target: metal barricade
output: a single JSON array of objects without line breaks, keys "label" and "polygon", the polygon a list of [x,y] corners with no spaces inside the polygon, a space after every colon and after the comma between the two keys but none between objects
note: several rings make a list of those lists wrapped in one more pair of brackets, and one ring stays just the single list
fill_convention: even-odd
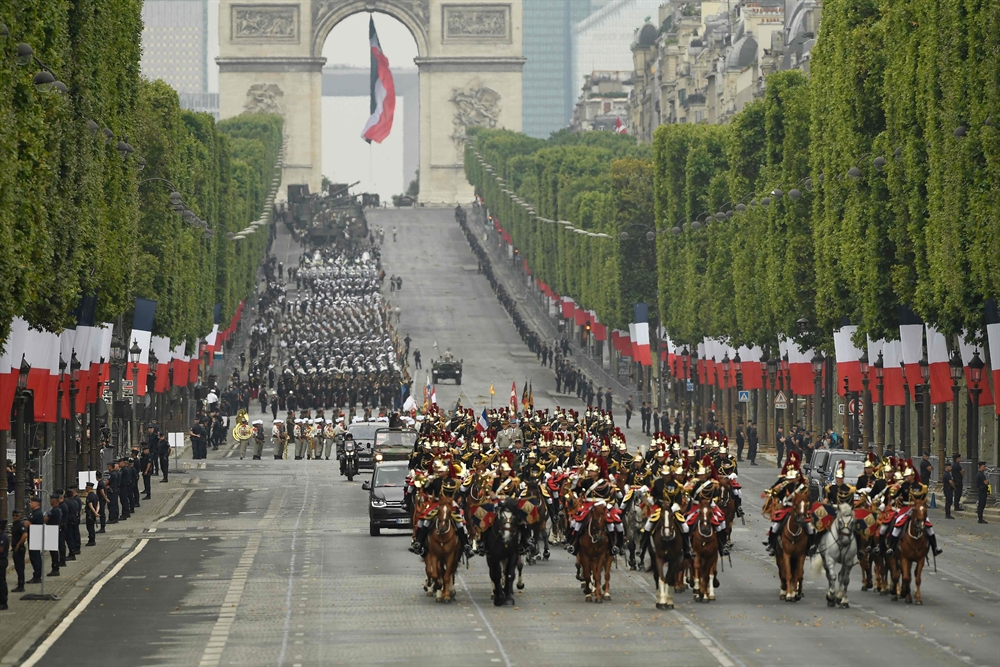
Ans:
[{"label": "metal barricade", "polygon": [[[50,494],[54,491],[54,459],[52,449],[47,449],[42,454],[38,463],[38,473],[41,480],[41,489],[44,494]],[[44,500],[43,505],[47,502],[47,495]]]}]

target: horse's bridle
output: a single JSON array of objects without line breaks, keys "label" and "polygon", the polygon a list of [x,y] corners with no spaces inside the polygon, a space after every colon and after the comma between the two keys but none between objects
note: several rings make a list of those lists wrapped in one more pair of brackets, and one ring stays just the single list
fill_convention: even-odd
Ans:
[{"label": "horse's bridle", "polygon": [[[703,538],[707,538],[712,537],[712,523],[709,515],[711,510],[711,506],[705,505],[699,509],[699,519],[697,525],[698,534]],[[708,525],[708,533],[702,532],[703,525]]]},{"label": "horse's bridle", "polygon": [[[791,513],[785,527],[791,537],[798,538],[802,533],[802,527],[799,518],[802,518],[803,522],[804,522],[806,515],[806,501],[800,499],[796,504]],[[792,519],[794,519],[795,528],[794,532],[791,528]]]}]

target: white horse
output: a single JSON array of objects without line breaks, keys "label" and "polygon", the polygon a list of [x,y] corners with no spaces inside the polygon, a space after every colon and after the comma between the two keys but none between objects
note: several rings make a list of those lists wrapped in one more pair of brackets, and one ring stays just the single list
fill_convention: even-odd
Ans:
[{"label": "white horse", "polygon": [[826,597],[828,607],[850,608],[847,593],[852,569],[856,561],[857,549],[854,533],[854,508],[848,504],[839,504],[836,509],[837,515],[829,530],[824,533],[819,544],[819,551],[829,584]]}]

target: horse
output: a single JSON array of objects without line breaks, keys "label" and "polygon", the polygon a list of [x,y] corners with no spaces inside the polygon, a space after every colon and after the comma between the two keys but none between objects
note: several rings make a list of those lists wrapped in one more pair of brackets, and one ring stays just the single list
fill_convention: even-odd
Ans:
[{"label": "horse", "polygon": [[777,544],[776,557],[781,583],[780,599],[791,602],[796,602],[802,598],[802,586],[804,563],[808,547],[808,535],[805,528],[809,513],[808,494],[799,492],[794,495],[791,510],[784,520]]},{"label": "horse", "polygon": [[624,516],[624,539],[628,552],[628,566],[630,570],[645,571],[644,561],[645,555],[645,550],[640,550],[637,563],[636,555],[637,545],[637,539],[640,535],[646,521],[646,502],[648,493],[644,486],[633,489]]},{"label": "horse", "polygon": [[560,544],[564,543],[566,534],[569,524],[569,518],[576,510],[577,501],[575,493],[572,490],[572,482],[567,475],[563,480],[559,489],[558,510],[551,518],[550,526],[551,532],[551,542],[554,544]]},{"label": "horse", "polygon": [[[893,579],[894,589],[897,579],[897,575],[901,574],[902,581],[898,588],[898,597],[904,597],[906,602],[922,605],[922,600],[920,590],[922,571],[929,548],[929,542],[925,533],[927,514],[925,499],[917,499],[913,501],[911,512],[903,527],[898,544],[897,553],[893,558],[897,565],[893,569]],[[915,583],[915,594],[910,591],[911,577],[911,569],[915,565],[915,572],[912,572],[912,579]],[[894,594],[893,601],[898,598]]]},{"label": "horse", "polygon": [[489,502],[490,478],[486,473],[479,471],[473,473],[466,496],[467,514],[469,521],[470,540],[475,548],[477,549],[481,531],[477,522],[474,518],[480,506]]},{"label": "horse", "polygon": [[683,534],[674,514],[669,507],[661,508],[659,519],[653,525],[651,535],[652,569],[657,592],[656,609],[674,610],[673,594],[679,576],[682,572],[683,551],[684,547]]},{"label": "horse", "polygon": [[736,499],[732,487],[732,481],[727,477],[721,475],[719,479],[720,493],[720,497],[716,505],[723,511],[726,523],[725,535],[727,544],[731,544],[731,536],[736,516]]},{"label": "horse", "polygon": [[611,558],[607,525],[607,505],[602,501],[598,501],[593,506],[580,532],[578,562],[582,571],[583,581],[582,587],[586,596],[586,601],[601,603],[604,598],[610,600],[610,587],[609,583],[611,564]]},{"label": "horse", "polygon": [[694,590],[694,598],[699,601],[712,601],[716,599],[714,594],[716,569],[719,556],[719,548],[714,525],[711,501],[707,499],[702,499],[699,504],[697,518],[691,540],[692,551],[694,556],[692,585]]},{"label": "horse", "polygon": [[493,523],[483,534],[486,548],[486,557],[493,586],[493,606],[514,605],[514,600],[512,587],[515,575],[515,570],[520,562],[519,554],[520,548],[520,515],[513,501],[509,499],[498,505]]},{"label": "horse", "polygon": [[460,543],[452,516],[453,508],[452,500],[445,496],[440,499],[433,524],[433,529],[429,533],[427,539],[427,552],[425,556],[425,568],[430,588],[428,595],[434,592],[437,602],[450,602],[455,596],[453,584],[461,549]]},{"label": "horse", "polygon": [[532,479],[527,482],[526,497],[537,509],[537,520],[527,525],[534,538],[535,544],[528,556],[528,564],[532,566],[539,556],[538,545],[540,541],[543,547],[541,555],[543,560],[548,560],[550,556],[548,532],[548,509],[545,498],[542,493],[541,484],[538,479]]},{"label": "horse", "polygon": [[850,575],[858,552],[854,534],[854,514],[851,504],[842,503],[836,507],[836,517],[832,525],[822,536],[819,547],[822,563],[829,585],[826,597],[828,607],[850,608],[847,597],[847,591],[850,581]]}]

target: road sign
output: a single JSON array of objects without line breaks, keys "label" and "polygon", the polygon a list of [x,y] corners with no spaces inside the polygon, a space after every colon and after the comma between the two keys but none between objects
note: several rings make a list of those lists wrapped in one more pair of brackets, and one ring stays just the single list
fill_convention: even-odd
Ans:
[{"label": "road sign", "polygon": [[774,405],[775,409],[784,410],[788,408],[787,400],[783,392],[784,391],[779,391],[775,398]]},{"label": "road sign", "polygon": [[686,382],[686,391],[691,392],[693,392],[694,386],[693,381],[689,379]]},{"label": "road sign", "polygon": [[122,398],[131,398],[133,393],[133,380],[129,380],[125,379],[127,380],[122,380],[121,386]]},{"label": "road sign", "polygon": [[740,390],[738,393],[738,401],[742,403],[750,403],[750,390]]},{"label": "road sign", "polygon": [[864,403],[857,399],[852,399],[849,404],[848,408],[850,415],[859,415],[864,413]]}]

